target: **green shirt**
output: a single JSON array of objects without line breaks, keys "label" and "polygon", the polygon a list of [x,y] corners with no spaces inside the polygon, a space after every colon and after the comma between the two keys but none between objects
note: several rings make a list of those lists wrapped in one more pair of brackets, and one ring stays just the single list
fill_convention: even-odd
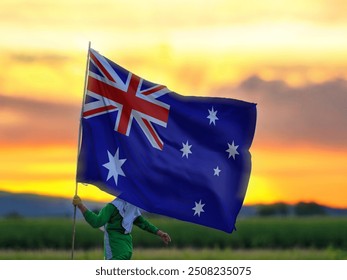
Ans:
[{"label": "green shirt", "polygon": [[[100,210],[99,214],[96,214],[88,209],[84,214],[84,219],[94,228],[99,228],[105,225],[104,244],[104,253],[105,259],[130,259],[132,255],[133,248],[132,243],[132,238],[131,234],[124,234],[125,230],[122,226],[123,219],[118,210],[113,204],[110,203]],[[139,216],[134,220],[133,224],[144,230],[154,234],[157,234],[158,228],[153,225],[142,217],[143,216]]]}]

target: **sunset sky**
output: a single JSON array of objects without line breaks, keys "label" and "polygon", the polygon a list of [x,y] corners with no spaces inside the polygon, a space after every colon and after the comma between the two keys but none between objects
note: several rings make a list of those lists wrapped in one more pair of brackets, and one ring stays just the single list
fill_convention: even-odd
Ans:
[{"label": "sunset sky", "polygon": [[[35,193],[70,197],[74,196],[79,118],[82,100],[88,41],[92,42],[92,47],[122,66],[146,79],[165,85],[170,89],[184,95],[219,96],[234,98],[258,103],[257,129],[252,148],[253,168],[245,204],[284,202],[312,201],[334,207],[347,207],[347,2],[343,0],[262,0],[234,1],[230,0],[124,1],[62,0],[58,1],[42,0],[2,0],[0,4],[0,60],[2,67],[0,76],[0,191]],[[78,192],[84,198],[106,201],[111,197],[94,187],[81,185]]]}]

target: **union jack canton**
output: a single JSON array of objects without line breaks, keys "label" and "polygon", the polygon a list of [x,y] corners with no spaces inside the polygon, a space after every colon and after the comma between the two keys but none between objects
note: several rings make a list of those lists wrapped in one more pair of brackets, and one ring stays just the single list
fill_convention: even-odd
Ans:
[{"label": "union jack canton", "polygon": [[156,99],[170,91],[165,86],[153,84],[123,69],[112,64],[105,58],[92,49],[90,51],[90,68],[88,76],[87,91],[86,95],[95,99],[95,101],[85,104],[83,111],[83,118],[90,118],[115,111],[119,111],[115,125],[114,130],[122,134],[129,136],[133,120],[134,118],[154,148],[163,149],[163,142],[159,137],[151,123],[154,123],[166,128],[170,106]]}]

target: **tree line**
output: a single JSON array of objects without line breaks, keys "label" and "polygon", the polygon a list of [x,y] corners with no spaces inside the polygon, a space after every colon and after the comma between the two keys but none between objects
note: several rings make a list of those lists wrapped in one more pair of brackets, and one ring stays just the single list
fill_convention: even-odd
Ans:
[{"label": "tree line", "polygon": [[294,205],[289,205],[285,203],[277,203],[269,205],[258,205],[256,209],[256,214],[259,216],[287,216],[291,215],[298,216],[304,216],[323,215],[327,215],[325,207],[314,202],[300,202]]}]

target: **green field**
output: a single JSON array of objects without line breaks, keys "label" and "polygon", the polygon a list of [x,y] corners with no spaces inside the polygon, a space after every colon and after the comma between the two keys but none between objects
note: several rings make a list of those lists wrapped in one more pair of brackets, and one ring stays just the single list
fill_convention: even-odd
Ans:
[{"label": "green field", "polygon": [[[165,231],[169,232],[172,238],[172,242],[169,247],[164,247],[158,237],[142,231],[135,227],[133,232],[134,248],[133,259],[347,259],[347,218],[317,217],[293,218],[258,218],[240,219],[237,223],[237,231],[230,234],[200,226],[171,219],[157,218],[150,217],[149,220]],[[72,220],[63,219],[0,219],[0,259],[71,259]],[[75,259],[102,259],[103,235],[101,231],[93,229],[81,219],[76,226]]]},{"label": "green field", "polygon": [[[347,251],[332,249],[324,249],[320,250],[314,249],[288,249],[284,250],[276,249],[252,249],[248,250],[218,249],[167,248],[161,249],[151,249],[135,248],[132,260],[347,260]],[[29,250],[25,251],[19,250],[0,250],[0,260],[67,260],[71,259],[71,250],[58,250],[47,249],[43,250]],[[79,260],[99,260],[103,259],[102,247],[98,249],[82,250],[76,250],[74,253],[74,259]]]}]

